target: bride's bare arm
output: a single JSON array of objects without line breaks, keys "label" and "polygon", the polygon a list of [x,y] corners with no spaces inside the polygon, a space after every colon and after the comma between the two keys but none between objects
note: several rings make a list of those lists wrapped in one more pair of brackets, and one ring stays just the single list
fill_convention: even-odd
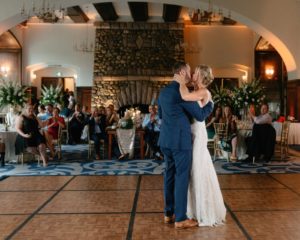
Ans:
[{"label": "bride's bare arm", "polygon": [[180,92],[182,99],[184,99],[186,101],[200,101],[206,97],[207,96],[206,91],[201,89],[196,91],[190,92],[189,91],[187,87],[186,88],[186,83],[184,79],[184,76],[177,74],[176,75],[175,73],[174,78],[180,85]]}]

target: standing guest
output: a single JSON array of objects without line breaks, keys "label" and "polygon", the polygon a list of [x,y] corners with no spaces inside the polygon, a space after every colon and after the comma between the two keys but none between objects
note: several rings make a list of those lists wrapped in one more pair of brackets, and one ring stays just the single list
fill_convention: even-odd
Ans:
[{"label": "standing guest", "polygon": [[53,109],[53,116],[47,120],[47,131],[45,131],[45,136],[47,141],[47,145],[50,150],[50,152],[53,159],[55,156],[55,152],[54,147],[52,141],[58,139],[58,135],[59,127],[64,128],[65,128],[65,122],[63,117],[59,116],[60,111],[59,108],[55,107]]},{"label": "standing guest", "polygon": [[64,107],[67,107],[69,104],[69,90],[70,89],[66,88],[63,94],[63,103]]},{"label": "standing guest", "polygon": [[69,120],[69,144],[76,144],[80,143],[80,139],[84,125],[84,116],[80,109],[80,105],[76,103],[75,108],[75,112],[74,112]]},{"label": "standing guest", "polygon": [[148,109],[149,113],[145,115],[142,125],[142,126],[145,130],[145,140],[146,142],[154,153],[156,161],[157,160],[163,160],[163,158],[162,154],[158,145],[158,141],[160,130],[161,121],[158,116],[157,109],[154,105],[150,105]]},{"label": "standing guest", "polygon": [[43,166],[45,167],[49,164],[47,163],[46,148],[46,144],[45,146],[46,141],[44,137],[39,130],[40,124],[37,118],[34,114],[33,106],[31,104],[27,104],[22,114],[17,118],[16,123],[16,130],[18,134],[16,139],[15,146],[16,155],[19,155],[25,151],[35,154],[39,155],[43,162]]},{"label": "standing guest", "polygon": [[75,105],[76,103],[76,101],[74,96],[74,92],[72,91],[71,91],[69,93],[69,99],[68,100],[69,102],[68,107],[70,105],[72,109]]}]

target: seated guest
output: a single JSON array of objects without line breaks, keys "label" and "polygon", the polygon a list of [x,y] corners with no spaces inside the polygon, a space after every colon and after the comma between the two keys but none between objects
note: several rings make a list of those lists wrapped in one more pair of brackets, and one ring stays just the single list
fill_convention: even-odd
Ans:
[{"label": "seated guest", "polygon": [[214,127],[214,123],[219,123],[222,117],[222,108],[219,106],[217,106],[215,110],[213,115],[206,125],[208,136],[209,139],[212,139],[214,137],[215,133]]},{"label": "seated guest", "polygon": [[84,122],[87,123],[91,115],[91,114],[88,110],[88,106],[83,106],[82,108],[82,112],[84,116],[84,120],[85,118]]},{"label": "seated guest", "polygon": [[109,105],[106,109],[106,126],[108,126],[117,125],[119,121],[119,118],[117,114],[114,110],[114,106],[113,105]]},{"label": "seated guest", "polygon": [[80,106],[81,105],[77,104],[75,106],[75,112],[74,112],[69,120],[69,144],[76,144],[80,143],[80,139],[84,125],[84,116],[82,112],[80,110]]},{"label": "seated guest", "polygon": [[50,150],[52,158],[56,157],[55,156],[55,151],[52,142],[52,140],[54,140],[58,139],[58,135],[59,127],[64,128],[65,128],[65,122],[63,117],[59,116],[60,111],[59,108],[55,107],[53,109],[53,116],[47,120],[47,131],[45,131],[45,136],[47,141],[47,145]]},{"label": "seated guest", "polygon": [[47,119],[51,118],[53,113],[53,106],[50,102],[48,105],[47,103],[46,109]]},{"label": "seated guest", "polygon": [[253,111],[249,111],[249,113],[252,119],[255,124],[272,124],[272,118],[270,114],[269,113],[269,109],[268,104],[262,104],[261,107],[260,112],[262,113],[258,116],[255,116],[255,113]]},{"label": "seated guest", "polygon": [[272,116],[268,113],[268,109],[269,109],[267,104],[262,104],[260,111],[262,113],[258,116],[255,116],[251,110],[249,113],[254,122],[252,133],[252,135],[248,142],[247,147],[247,153],[249,156],[249,160],[253,160],[251,159],[255,156],[255,160],[259,160],[261,155],[265,156],[264,157],[265,161],[269,162],[274,153],[275,144],[276,140],[276,132],[272,124]]},{"label": "seated guest", "polygon": [[15,149],[16,155],[19,155],[25,151],[30,152],[34,154],[40,155],[43,162],[43,166],[45,167],[47,166],[46,145],[45,146],[46,141],[44,137],[39,130],[40,124],[37,118],[34,114],[32,105],[28,104],[25,108],[22,114],[17,118],[16,123],[16,130],[18,134],[16,140],[15,145]]},{"label": "seated guest", "polygon": [[151,105],[149,107],[149,113],[145,115],[142,125],[142,126],[145,130],[145,142],[149,145],[150,149],[154,152],[155,158],[158,160],[162,160],[163,158],[162,154],[158,145],[158,141],[160,130],[161,120],[160,120],[156,109],[155,106]]},{"label": "seated guest", "polygon": [[42,121],[44,121],[48,119],[48,114],[46,113],[46,109],[44,105],[42,104],[38,106],[38,112],[37,117]]},{"label": "seated guest", "polygon": [[237,160],[237,153],[236,155],[237,149],[237,129],[236,118],[232,113],[231,107],[229,106],[225,106],[224,110],[224,114],[221,120],[220,119],[220,123],[226,123],[227,127],[227,137],[226,142],[231,145],[231,153],[230,160],[234,162],[235,161]]},{"label": "seated guest", "polygon": [[103,117],[102,120],[103,122],[101,122],[101,117],[98,114],[98,110],[95,106],[92,110],[92,114],[88,121],[90,139],[94,141],[94,147],[96,155],[96,159],[99,160],[100,158],[100,141],[101,139],[105,140],[106,139],[105,128],[105,120]]}]

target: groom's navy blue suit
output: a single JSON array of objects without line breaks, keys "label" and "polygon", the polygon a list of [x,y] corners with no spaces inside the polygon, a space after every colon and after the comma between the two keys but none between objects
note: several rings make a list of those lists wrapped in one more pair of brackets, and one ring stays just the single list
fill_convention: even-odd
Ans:
[{"label": "groom's navy blue suit", "polygon": [[164,195],[165,207],[164,211],[166,216],[171,216],[175,213],[175,221],[178,222],[186,220],[187,200],[187,195],[192,157],[192,141],[191,128],[189,118],[193,118],[199,121],[203,121],[213,111],[213,103],[209,102],[205,107],[201,108],[197,102],[187,102],[182,99],[179,90],[179,85],[177,82],[173,81],[160,92],[159,99],[159,115],[162,120],[160,135],[159,140],[159,145],[164,155],[165,162],[166,166],[164,174]]}]

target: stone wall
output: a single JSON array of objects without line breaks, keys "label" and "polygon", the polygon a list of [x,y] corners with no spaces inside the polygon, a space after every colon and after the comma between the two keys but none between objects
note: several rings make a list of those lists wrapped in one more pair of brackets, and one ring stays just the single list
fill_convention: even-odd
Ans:
[{"label": "stone wall", "polygon": [[118,107],[126,105],[143,104],[149,104],[157,98],[160,88],[166,85],[165,77],[169,78],[173,75],[172,68],[175,62],[180,61],[184,61],[184,50],[182,46],[183,40],[183,31],[184,25],[175,23],[138,23],[134,22],[126,23],[114,22],[116,23],[97,23],[94,68],[94,84],[92,92],[92,106],[106,105],[108,101],[111,101]]},{"label": "stone wall", "polygon": [[147,79],[138,77],[142,79],[130,80],[124,79],[110,80],[103,78],[97,78],[94,83],[94,86],[92,92],[92,106],[104,106],[111,102],[118,108],[124,106],[140,105],[145,104],[150,104],[156,101],[158,95],[161,88],[167,85],[170,81],[158,79]]},{"label": "stone wall", "polygon": [[184,50],[182,46],[183,40],[183,24],[149,23],[99,23],[96,30],[96,38],[94,68],[94,73],[95,77],[102,76],[122,76],[126,75],[137,76],[164,76],[172,74],[172,67],[176,61],[184,60]]}]

